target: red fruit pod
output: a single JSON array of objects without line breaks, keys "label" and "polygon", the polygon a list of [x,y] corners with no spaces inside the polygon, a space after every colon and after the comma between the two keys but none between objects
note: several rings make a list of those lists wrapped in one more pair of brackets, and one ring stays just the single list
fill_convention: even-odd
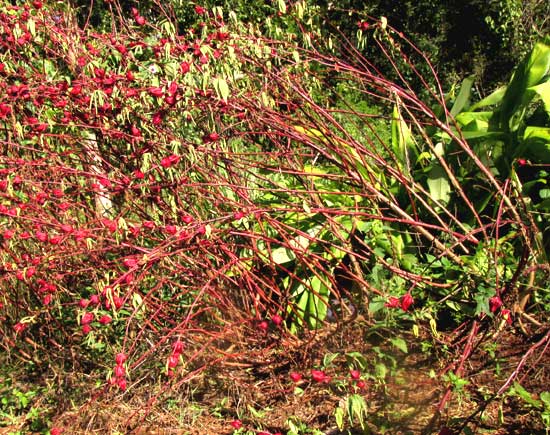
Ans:
[{"label": "red fruit pod", "polygon": [[291,380],[296,383],[302,380],[303,376],[302,374],[295,372],[291,372],[289,376],[290,376]]},{"label": "red fruit pod", "polygon": [[330,382],[331,378],[331,377],[327,375],[324,371],[312,369],[311,372],[312,379],[316,382],[322,383],[326,383]]},{"label": "red fruit pod", "polygon": [[508,309],[502,309],[500,313],[501,314],[503,319],[505,319],[508,324],[511,325],[513,321],[511,313],[512,312]]},{"label": "red fruit pod", "polygon": [[184,61],[180,65],[180,72],[183,74],[185,74],[189,72],[190,70],[190,65],[189,63]]},{"label": "red fruit pod", "polygon": [[90,296],[90,303],[94,305],[98,305],[100,302],[100,300],[99,295],[95,294]]},{"label": "red fruit pod", "polygon": [[48,236],[47,233],[41,231],[37,231],[35,234],[36,239],[41,242],[45,242],[48,240]]},{"label": "red fruit pod", "polygon": [[61,230],[66,233],[71,233],[73,231],[73,227],[69,224],[62,224],[61,226]]},{"label": "red fruit pod", "polygon": [[131,135],[134,137],[141,137],[141,132],[136,126],[132,125],[130,129]]},{"label": "red fruit pod", "polygon": [[79,307],[85,309],[90,303],[91,302],[87,299],[83,298],[79,300]]},{"label": "red fruit pod", "polygon": [[88,324],[86,324],[82,326],[82,331],[84,335],[85,335],[89,334],[92,330],[92,327]]},{"label": "red fruit pod", "polygon": [[17,334],[22,332],[26,329],[27,325],[27,324],[21,322],[17,322],[13,327],[13,328],[16,333]]},{"label": "red fruit pod", "polygon": [[81,321],[81,325],[87,325],[91,323],[94,319],[94,314],[90,312],[87,312],[82,316]]},{"label": "red fruit pod", "polygon": [[126,379],[122,378],[121,378],[117,380],[117,384],[119,388],[123,391],[125,391],[127,387],[127,384]]},{"label": "red fruit pod", "polygon": [[174,354],[175,353],[179,353],[180,355],[183,351],[185,346],[183,342],[179,340],[175,341],[172,346]]},{"label": "red fruit pod", "polygon": [[360,371],[356,369],[352,369],[354,370],[350,370],[350,377],[354,380],[359,380],[361,375]]},{"label": "red fruit pod", "polygon": [[176,368],[179,363],[179,355],[177,354],[172,354],[168,359],[168,367],[171,368]]},{"label": "red fruit pod", "polygon": [[401,302],[401,308],[403,311],[407,311],[414,302],[414,300],[410,293],[407,293],[402,297]]},{"label": "red fruit pod", "polygon": [[26,269],[25,275],[27,279],[32,277],[36,272],[36,269],[34,267],[30,267]]},{"label": "red fruit pod", "polygon": [[161,112],[156,112],[152,117],[152,123],[157,126],[161,124],[163,120]]},{"label": "red fruit pod", "polygon": [[280,315],[276,314],[271,317],[271,321],[277,326],[279,326],[283,323],[283,319]]},{"label": "red fruit pod", "polygon": [[167,225],[166,224],[165,229],[166,234],[170,235],[174,235],[177,234],[177,227],[174,225]]},{"label": "red fruit pod", "polygon": [[162,97],[164,94],[164,90],[160,87],[150,87],[148,90],[148,92],[151,96],[156,97]]},{"label": "red fruit pod", "polygon": [[265,332],[269,329],[269,325],[267,321],[263,320],[265,321],[261,321],[258,325],[258,329],[259,329],[264,332]]},{"label": "red fruit pod", "polygon": [[114,296],[113,299],[114,305],[116,310],[119,310],[124,304],[124,299],[118,296]]},{"label": "red fruit pod", "polygon": [[121,378],[125,376],[126,372],[125,371],[125,367],[122,365],[116,365],[114,369],[114,373],[117,378]]},{"label": "red fruit pod", "polygon": [[356,384],[355,384],[357,388],[362,390],[366,388],[366,382],[364,380],[361,380],[357,381]]},{"label": "red fruit pod", "polygon": [[112,318],[108,315],[104,315],[99,319],[99,323],[103,325],[106,325],[112,322]]},{"label": "red fruit pod", "polygon": [[123,353],[117,353],[115,356],[115,361],[117,365],[121,365],[127,360],[127,356]]},{"label": "red fruit pod", "polygon": [[63,239],[62,236],[54,236],[49,239],[49,243],[53,245],[57,245],[60,244]]},{"label": "red fruit pod", "polygon": [[134,258],[126,258],[123,260],[123,264],[125,267],[132,268],[138,265],[138,261]]},{"label": "red fruit pod", "polygon": [[135,17],[136,24],[140,25],[138,26],[143,26],[146,22],[145,18],[143,16],[139,16],[139,15]]},{"label": "red fruit pod", "polygon": [[399,298],[391,296],[392,297],[389,297],[387,302],[384,305],[385,307],[390,308],[397,308],[400,306],[400,302]]},{"label": "red fruit pod", "polygon": [[50,435],[61,435],[64,431],[64,429],[59,427],[54,427],[50,429]]},{"label": "red fruit pod", "polygon": [[489,299],[489,303],[490,311],[493,313],[497,311],[503,304],[503,303],[500,297],[498,296],[494,296]]},{"label": "red fruit pod", "polygon": [[239,420],[237,419],[230,422],[230,425],[236,430],[240,429],[243,425],[243,423]]}]

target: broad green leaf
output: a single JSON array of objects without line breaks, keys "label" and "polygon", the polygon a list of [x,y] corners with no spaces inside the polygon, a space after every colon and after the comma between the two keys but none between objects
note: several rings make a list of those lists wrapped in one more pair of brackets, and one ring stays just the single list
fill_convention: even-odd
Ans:
[{"label": "broad green leaf", "polygon": [[493,115],[493,111],[473,112],[469,111],[467,112],[463,112],[458,114],[455,118],[458,123],[462,126],[467,126],[473,123],[482,123],[487,126],[490,120]]},{"label": "broad green leaf", "polygon": [[502,100],[506,92],[506,87],[504,86],[499,88],[489,95],[470,107],[470,111],[478,110],[478,108],[490,106],[499,104]]},{"label": "broad green leaf", "polygon": [[463,80],[459,93],[451,109],[450,113],[453,117],[460,113],[464,108],[468,106],[471,93],[472,86],[474,82],[474,76],[470,76]]},{"label": "broad green leaf", "polygon": [[447,175],[442,167],[438,165],[434,165],[428,174],[428,178],[427,182],[430,193],[433,199],[446,205],[449,200],[451,189],[450,183]]},{"label": "broad green leaf", "polygon": [[536,127],[530,126],[525,129],[523,141],[521,141],[520,146],[514,151],[514,156],[532,159],[540,163],[546,164],[550,163],[550,128],[544,127]]},{"label": "broad green leaf", "polygon": [[280,247],[275,249],[271,253],[271,257],[272,261],[276,264],[284,264],[295,260],[296,256],[292,250],[288,248],[284,247]]},{"label": "broad green leaf", "polygon": [[539,95],[539,96],[543,102],[545,110],[550,117],[550,78],[546,81],[536,86],[530,87],[529,90]]},{"label": "broad green leaf", "polygon": [[538,85],[548,74],[550,70],[550,37],[548,37],[543,41],[537,43],[526,59],[522,61],[514,73],[503,97],[501,105],[499,109],[499,123],[501,127],[515,132],[519,127],[522,121],[527,106],[534,96],[533,92],[528,92],[528,88]]},{"label": "broad green leaf", "polygon": [[328,308],[328,299],[329,289],[318,276],[313,276],[310,281],[311,290],[308,291],[309,295],[307,317],[309,326],[314,329],[318,328],[326,316]]}]

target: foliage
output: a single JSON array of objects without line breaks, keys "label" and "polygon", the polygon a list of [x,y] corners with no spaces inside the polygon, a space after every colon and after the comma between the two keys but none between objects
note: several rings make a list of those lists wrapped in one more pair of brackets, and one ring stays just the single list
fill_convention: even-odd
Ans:
[{"label": "foliage", "polygon": [[[535,45],[533,49],[518,66],[508,85],[499,89],[473,105],[469,103],[471,84],[470,78],[464,82],[461,94],[456,100],[452,110],[464,136],[472,145],[474,150],[488,165],[496,175],[503,180],[510,177],[517,189],[530,198],[531,202],[527,205],[528,209],[536,210],[536,221],[543,230],[548,227],[546,193],[543,173],[550,160],[548,145],[550,139],[550,40],[546,38]],[[481,201],[485,208],[487,201]],[[452,145],[449,152],[453,152]]]}]

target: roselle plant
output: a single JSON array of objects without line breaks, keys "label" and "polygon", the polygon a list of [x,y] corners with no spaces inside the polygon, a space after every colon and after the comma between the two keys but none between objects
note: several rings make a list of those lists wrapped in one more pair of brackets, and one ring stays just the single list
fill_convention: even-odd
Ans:
[{"label": "roselle plant", "polygon": [[[268,39],[256,27],[243,25],[234,13],[219,8],[189,7],[185,14],[196,16],[185,29],[157,2],[155,8],[124,11],[114,1],[110,20],[114,30],[104,34],[77,23],[70,5],[6,6],[1,9],[0,134],[3,152],[0,156],[0,257],[1,345],[36,367],[92,356],[98,368],[111,367],[110,382],[115,390],[130,390],[145,379],[161,379],[166,388],[183,384],[219,361],[240,355],[220,348],[240,338],[265,345],[332,323],[357,319],[394,325],[399,321],[426,321],[436,334],[439,310],[452,309],[460,320],[492,316],[493,297],[502,299],[501,313],[511,308],[507,293],[525,280],[524,269],[535,262],[537,252],[520,192],[514,192],[460,132],[442,91],[426,86],[429,101],[422,100],[403,75],[398,82],[385,77],[351,45],[343,57],[310,43],[298,44],[280,29],[286,21],[306,30],[310,12],[302,1],[291,9],[278,1]],[[408,42],[383,21],[371,21],[362,35],[389,61],[398,56],[413,75],[418,69],[399,47]],[[470,195],[470,181],[482,186],[498,208],[495,214],[485,215]],[[342,93],[328,96],[324,88],[328,77]],[[379,109],[361,112],[360,99]],[[310,375],[322,383],[329,380],[322,372]],[[460,171],[471,167],[472,181]],[[426,71],[430,63],[419,55]],[[363,419],[363,412],[347,416]]]}]

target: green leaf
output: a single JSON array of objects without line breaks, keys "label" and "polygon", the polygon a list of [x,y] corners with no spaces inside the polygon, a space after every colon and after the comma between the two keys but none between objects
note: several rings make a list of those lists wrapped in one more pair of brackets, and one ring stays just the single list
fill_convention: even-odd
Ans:
[{"label": "green leaf", "polygon": [[462,111],[469,103],[471,92],[472,86],[474,82],[474,76],[470,76],[463,80],[459,93],[452,107],[450,112],[453,117]]},{"label": "green leaf", "polygon": [[402,167],[407,167],[409,162],[409,152],[415,152],[414,143],[410,129],[406,122],[403,119],[400,113],[398,105],[395,103],[393,110],[392,121],[391,123],[392,149]]},{"label": "green leaf", "polygon": [[392,344],[394,346],[400,350],[404,353],[408,353],[408,350],[407,345],[404,339],[397,337],[396,338],[392,338],[390,341]]},{"label": "green leaf", "polygon": [[506,87],[504,86],[499,88],[489,95],[470,107],[470,111],[478,110],[476,109],[480,108],[499,104],[502,100],[506,92]]},{"label": "green leaf", "polygon": [[336,424],[339,430],[342,431],[344,426],[344,411],[341,407],[337,407],[335,411],[335,418]]},{"label": "green leaf", "polygon": [[503,128],[512,131],[516,131],[519,127],[523,119],[527,106],[534,96],[534,92],[529,92],[527,89],[539,85],[544,79],[546,82],[550,69],[550,36],[543,41],[537,43],[529,55],[520,63],[515,71],[503,97],[501,105],[499,108],[499,125]]},{"label": "green leaf", "polygon": [[291,249],[284,247],[279,247],[272,251],[271,256],[272,261],[277,264],[284,264],[293,261],[296,257],[294,253]]},{"label": "green leaf", "polygon": [[443,168],[439,165],[434,165],[428,174],[428,178],[427,182],[430,193],[433,199],[444,204],[445,205],[449,201],[451,189],[450,183],[448,177]]},{"label": "green leaf", "polygon": [[287,9],[286,5],[285,0],[277,0],[278,8],[281,13],[285,14]]},{"label": "green leaf", "polygon": [[530,393],[517,382],[514,382],[514,384],[510,392],[512,394],[516,394],[524,401],[528,404],[532,406],[537,408],[541,408],[543,406],[542,402],[538,400],[533,398]]},{"label": "green leaf", "polygon": [[215,90],[219,98],[220,98],[225,102],[227,102],[228,96],[229,98],[230,92],[229,87],[225,79],[219,77],[215,77],[217,78],[214,78],[213,83]]},{"label": "green leaf", "polygon": [[375,366],[375,374],[376,378],[381,379],[385,379],[387,374],[387,367],[382,363],[377,363]]},{"label": "green leaf", "polygon": [[550,79],[545,82],[536,86],[530,87],[529,91],[536,93],[540,97],[543,102],[545,110],[550,117]]}]

